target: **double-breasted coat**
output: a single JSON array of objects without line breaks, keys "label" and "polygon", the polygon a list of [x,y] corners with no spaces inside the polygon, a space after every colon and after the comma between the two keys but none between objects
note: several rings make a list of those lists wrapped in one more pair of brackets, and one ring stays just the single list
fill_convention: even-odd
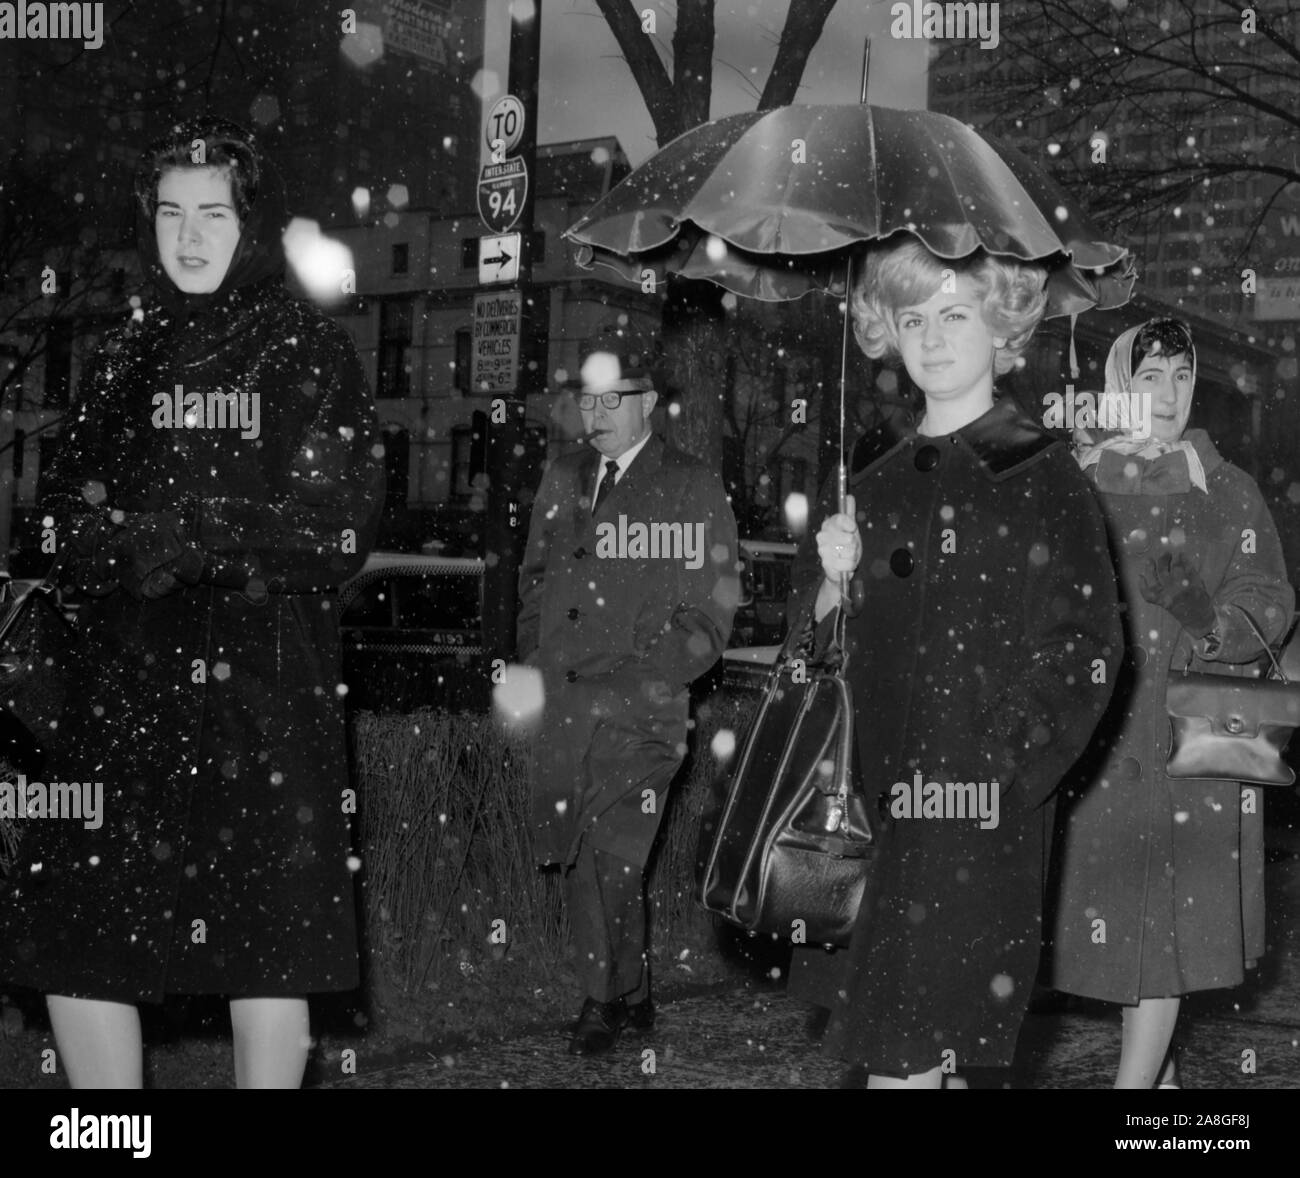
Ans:
[{"label": "double-breasted coat", "polygon": [[[178,513],[186,540],[205,554],[201,580],[153,600],[139,600],[80,560],[68,571],[94,595],[79,612],[79,653],[67,671],[68,699],[43,772],[50,781],[103,782],[102,826],[63,818],[28,820],[15,869],[0,894],[0,978],[51,993],[127,1002],[160,1001],[166,992],[269,996],[355,988],[358,972],[343,704],[336,589],[365,562],[382,506],[383,470],[373,403],[356,349],[340,326],[285,291],[274,265],[261,265],[258,280],[226,289],[194,310],[154,308],[109,342],[82,388],[51,473],[46,503],[59,543],[104,525],[108,511]],[[258,429],[212,426],[207,394],[257,395]],[[206,398],[187,423],[162,416],[155,394],[173,395],[177,386]]]},{"label": "double-breasted coat", "polygon": [[[1043,863],[1055,787],[1082,751],[1105,708],[1121,647],[1114,578],[1096,497],[1066,450],[1005,397],[978,419],[948,436],[926,437],[882,427],[856,445],[851,479],[863,549],[856,575],[865,585],[865,608],[847,623],[847,640],[863,788],[883,816],[878,857],[836,982],[827,1048],[878,1073],[907,1075],[947,1064],[958,1067],[1009,1065],[1040,957]],[[993,826],[951,807],[915,814],[903,809],[899,783],[910,793],[919,773],[921,783],[987,783],[998,804]],[[813,592],[822,575],[812,537],[835,506],[828,486],[796,565],[796,585]]]},{"label": "double-breasted coat", "polygon": [[[1190,485],[1185,455],[1177,451],[1151,460],[1107,451],[1092,472],[1102,497],[1125,604],[1126,657],[1111,708],[1098,731],[1098,757],[1080,765],[1081,772],[1062,792],[1057,870],[1059,885],[1049,926],[1053,944],[1044,980],[1064,991],[1122,1003],[1240,984],[1245,962],[1263,956],[1263,790],[1226,781],[1172,780],[1164,773],[1171,739],[1165,692],[1169,676],[1185,669],[1223,675],[1247,675],[1263,651],[1238,607],[1246,609],[1269,640],[1276,641],[1288,628],[1294,601],[1274,523],[1253,480],[1222,458],[1203,429],[1185,434],[1201,459],[1207,490]],[[1138,580],[1153,558],[1170,550],[1189,557],[1215,602],[1223,642],[1213,661],[1198,657],[1191,637],[1169,611],[1142,598]]]},{"label": "double-breasted coat", "polygon": [[527,548],[520,575],[519,654],[542,673],[544,704],[532,751],[534,844],[538,863],[573,863],[581,839],[596,849],[644,866],[662,816],[667,789],[687,750],[688,686],[718,660],[728,640],[739,594],[736,524],[718,474],[652,435],[592,515],[593,490],[601,456],[592,449],[559,457],[548,466],[533,504]]}]

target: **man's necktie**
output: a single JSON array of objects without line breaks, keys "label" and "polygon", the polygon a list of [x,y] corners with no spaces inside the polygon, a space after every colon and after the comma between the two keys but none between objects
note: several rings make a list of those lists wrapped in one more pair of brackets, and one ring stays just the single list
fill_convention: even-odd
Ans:
[{"label": "man's necktie", "polygon": [[605,463],[605,473],[596,494],[592,509],[592,515],[596,514],[602,503],[614,487],[618,473],[618,464],[616,460],[610,459]]}]

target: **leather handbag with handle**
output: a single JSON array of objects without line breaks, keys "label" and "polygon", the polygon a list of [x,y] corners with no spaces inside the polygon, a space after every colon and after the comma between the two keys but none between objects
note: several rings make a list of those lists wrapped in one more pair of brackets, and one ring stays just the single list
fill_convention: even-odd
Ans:
[{"label": "leather handbag with handle", "polygon": [[836,609],[832,638],[824,652],[812,652],[814,589],[795,621],[767,679],[760,702],[741,749],[720,816],[702,825],[699,855],[699,899],[703,907],[748,931],[786,937],[800,932],[808,945],[847,946],[874,859],[876,840],[868,809],[854,779],[854,718],[852,692],[845,676],[847,662],[844,609]]},{"label": "leather handbag with handle", "polygon": [[1168,677],[1167,705],[1171,726],[1171,741],[1166,773],[1170,778],[1227,780],[1257,785],[1292,785],[1296,779],[1294,771],[1281,759],[1294,729],[1300,725],[1300,684],[1290,682],[1257,624],[1247,611],[1238,606],[1272,662],[1269,678],[1256,679],[1188,672]]},{"label": "leather handbag with handle", "polygon": [[64,559],[58,556],[43,581],[20,597],[14,597],[11,581],[0,588],[0,705],[21,724],[39,749],[45,745],[60,717],[64,698],[63,673],[75,647],[75,631],[59,609],[56,596],[57,578]]}]

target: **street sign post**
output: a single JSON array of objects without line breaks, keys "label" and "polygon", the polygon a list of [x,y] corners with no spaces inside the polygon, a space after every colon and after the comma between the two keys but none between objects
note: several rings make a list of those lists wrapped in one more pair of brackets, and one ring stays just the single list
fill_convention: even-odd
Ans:
[{"label": "street sign post", "polygon": [[471,386],[473,393],[488,395],[514,391],[518,378],[522,293],[517,290],[475,295],[471,358]]},{"label": "street sign post", "polygon": [[511,158],[501,163],[489,163],[482,168],[478,185],[478,209],[481,220],[491,233],[498,234],[505,233],[515,225],[523,211],[528,191],[528,172],[523,159]]},{"label": "street sign post", "polygon": [[[492,397],[487,434],[486,472],[488,484],[488,509],[483,529],[486,564],[483,615],[485,642],[491,658],[511,662],[515,657],[519,575],[534,486],[527,486],[526,395],[545,389],[548,368],[545,329],[549,294],[534,286],[532,249],[535,224],[534,196],[528,175],[535,171],[542,0],[511,5],[509,61],[505,96],[490,108],[484,130],[491,156],[482,171],[478,188],[478,211],[490,234],[501,235],[517,230],[515,286],[475,296],[474,368],[481,368],[489,385],[495,382],[499,393]],[[484,391],[483,382],[475,378],[475,390]]]},{"label": "street sign post", "polygon": [[522,238],[519,232],[501,235],[480,237],[478,250],[479,284],[484,285],[495,283],[513,283],[518,280]]}]

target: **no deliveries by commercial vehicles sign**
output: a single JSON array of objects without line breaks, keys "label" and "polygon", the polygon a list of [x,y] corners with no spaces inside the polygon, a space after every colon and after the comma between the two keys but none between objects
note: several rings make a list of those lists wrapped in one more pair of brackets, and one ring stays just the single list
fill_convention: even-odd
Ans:
[{"label": "no deliveries by commercial vehicles sign", "polygon": [[471,363],[471,385],[473,393],[488,394],[511,391],[516,387],[518,376],[522,295],[518,290],[475,295]]}]

